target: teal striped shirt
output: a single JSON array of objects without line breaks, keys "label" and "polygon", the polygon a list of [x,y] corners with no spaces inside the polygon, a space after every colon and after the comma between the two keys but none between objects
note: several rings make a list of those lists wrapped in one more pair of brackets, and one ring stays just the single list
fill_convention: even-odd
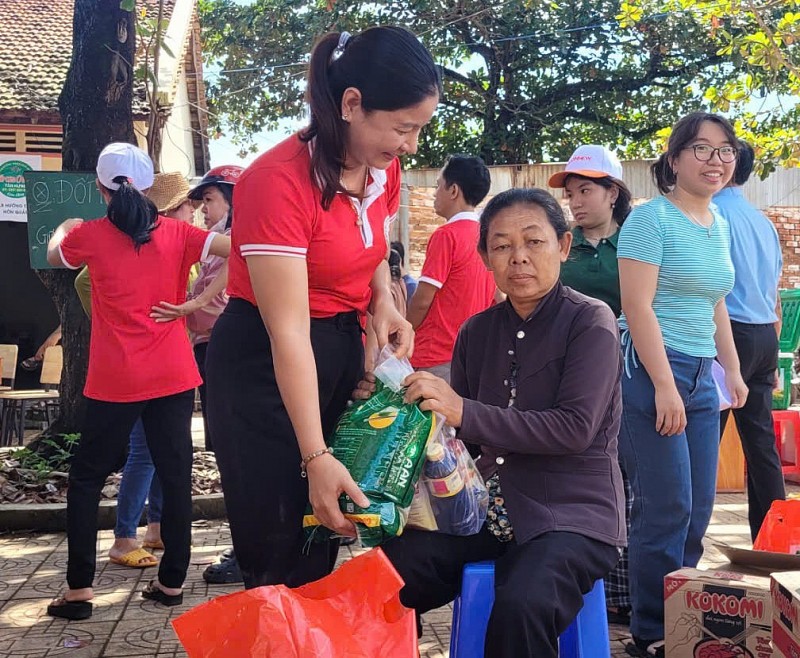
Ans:
[{"label": "teal striped shirt", "polygon": [[[620,232],[617,251],[618,257],[652,264],[659,267],[656,291],[652,306],[662,332],[665,346],[680,352],[695,357],[713,357],[717,354],[714,339],[716,328],[713,318],[715,305],[730,292],[734,283],[734,270],[730,255],[731,237],[729,223],[712,207],[714,222],[709,230],[694,223],[665,197],[658,197],[634,209],[625,221]],[[624,311],[618,323],[623,330],[628,328]]]}]

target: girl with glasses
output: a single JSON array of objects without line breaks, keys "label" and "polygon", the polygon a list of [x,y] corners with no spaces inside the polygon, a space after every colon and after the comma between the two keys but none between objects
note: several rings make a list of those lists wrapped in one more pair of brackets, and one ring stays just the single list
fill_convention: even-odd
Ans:
[{"label": "girl with glasses", "polygon": [[729,182],[735,167],[737,139],[729,122],[720,116],[699,112],[684,117],[674,126],[666,151],[651,168],[661,196],[634,209],[621,229],[618,250],[622,313],[620,320],[624,366],[622,381],[623,417],[620,435],[620,457],[633,489],[629,558],[632,610],[630,655],[663,656],[663,576],[678,568],[696,566],[703,552],[702,541],[713,509],[719,444],[719,402],[710,367],[716,356],[725,370],[726,384],[735,408],[742,406],[747,397],[724,300],[735,282],[730,255],[730,228],[711,206],[711,197]]}]

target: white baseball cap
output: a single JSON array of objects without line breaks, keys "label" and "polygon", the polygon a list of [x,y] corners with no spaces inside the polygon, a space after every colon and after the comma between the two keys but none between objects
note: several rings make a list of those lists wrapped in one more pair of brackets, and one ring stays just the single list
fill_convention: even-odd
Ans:
[{"label": "white baseball cap", "polygon": [[622,181],[622,166],[616,155],[605,147],[598,145],[583,145],[574,151],[567,164],[565,170],[552,175],[548,182],[549,186],[555,188],[564,188],[566,177],[572,174],[590,178],[600,178],[611,177],[617,180]]},{"label": "white baseball cap", "polygon": [[103,186],[112,190],[116,190],[120,187],[113,179],[120,176],[126,177],[133,186],[141,191],[146,190],[152,186],[154,179],[154,168],[150,157],[142,150],[128,143],[117,142],[109,144],[103,149],[98,158],[96,169],[97,176]]}]

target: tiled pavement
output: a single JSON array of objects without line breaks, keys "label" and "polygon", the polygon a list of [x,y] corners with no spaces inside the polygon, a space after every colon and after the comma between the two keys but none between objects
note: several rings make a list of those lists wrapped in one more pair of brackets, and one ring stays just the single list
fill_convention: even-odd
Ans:
[{"label": "tiled pavement", "polygon": [[[98,573],[95,583],[94,613],[90,621],[72,622],[52,619],[44,614],[45,605],[65,587],[66,543],[64,533],[0,535],[0,658],[47,658],[66,655],[70,658],[121,657],[154,658],[185,657],[169,622],[192,607],[221,594],[237,591],[235,586],[209,586],[202,580],[201,573],[231,541],[226,523],[201,521],[194,524],[192,558],[185,586],[184,606],[170,608],[142,599],[138,592],[156,575],[156,569],[135,570],[109,563],[105,556],[114,539],[111,531],[101,531],[98,541]],[[707,549],[700,567],[706,568],[725,563],[725,558],[712,546],[715,540],[738,546],[750,546],[745,494],[719,494],[717,498],[711,525],[707,534]],[[426,614],[423,619],[423,635],[419,644],[421,658],[448,658],[452,607],[447,606]],[[628,636],[625,628],[611,626],[611,657],[625,657],[624,643]],[[193,422],[193,443],[203,446],[202,418],[196,413]],[[363,549],[349,546],[340,553],[342,560],[359,554]],[[800,492],[800,486],[787,485],[789,492]]]},{"label": "tiled pavement", "polygon": [[[232,586],[208,586],[202,579],[201,572],[230,541],[227,525],[221,522],[196,522],[193,532],[192,560],[185,589],[184,606],[169,609],[141,598],[138,591],[156,574],[155,569],[133,570],[109,563],[105,556],[113,540],[111,531],[102,531],[98,543],[99,560],[94,615],[89,621],[73,622],[51,619],[44,614],[45,604],[63,588],[66,563],[66,540],[62,533],[38,534],[0,535],[0,658],[42,658],[56,656],[80,658],[136,656],[140,658],[185,656],[169,624],[170,619],[209,598],[237,590]],[[724,494],[718,496],[711,527],[707,536],[709,545],[702,566],[712,566],[725,561],[710,543],[715,540],[747,546],[746,500],[744,494]],[[448,654],[451,609],[447,607],[425,615],[420,650],[422,658],[445,658]],[[625,629],[612,627],[612,656],[624,656]],[[362,550],[347,548],[341,553],[344,560]]]}]

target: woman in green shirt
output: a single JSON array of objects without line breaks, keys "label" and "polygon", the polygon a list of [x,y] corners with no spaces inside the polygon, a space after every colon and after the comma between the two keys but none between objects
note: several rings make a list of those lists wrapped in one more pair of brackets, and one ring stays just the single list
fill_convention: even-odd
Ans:
[{"label": "woman in green shirt", "polygon": [[622,180],[622,167],[616,156],[604,147],[596,145],[583,145],[573,153],[564,171],[554,174],[549,181],[549,187],[564,188],[575,225],[572,230],[573,241],[568,260],[562,265],[561,276],[562,283],[582,293],[608,303],[617,318],[621,312],[621,308],[616,246],[620,227],[631,209],[631,193]]},{"label": "woman in green shirt", "polygon": [[[574,221],[572,246],[567,261],[562,264],[560,278],[562,283],[586,295],[604,301],[618,318],[621,312],[620,290],[617,257],[617,240],[621,226],[631,209],[631,193],[622,180],[622,167],[616,156],[604,147],[596,145],[582,145],[574,152],[563,171],[555,174],[547,181],[550,187],[563,188]],[[604,580],[609,623],[630,624],[631,603],[629,588],[627,549],[625,549],[617,566]],[[626,522],[629,528],[632,499],[630,484],[622,469],[626,503]]]}]

